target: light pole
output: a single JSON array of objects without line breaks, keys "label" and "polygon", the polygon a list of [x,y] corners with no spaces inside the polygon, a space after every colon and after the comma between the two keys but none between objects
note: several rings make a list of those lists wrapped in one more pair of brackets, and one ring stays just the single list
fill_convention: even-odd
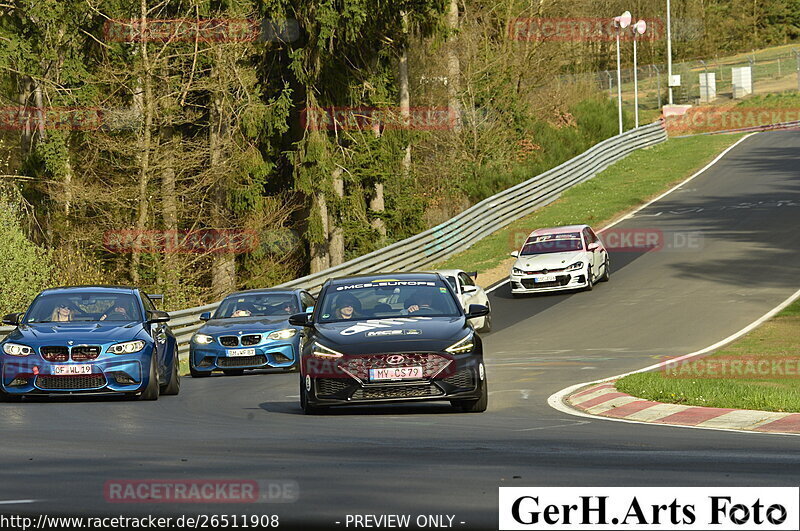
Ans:
[{"label": "light pole", "polygon": [[672,60],[671,37],[671,13],[670,0],[667,0],[667,53],[668,75],[668,80],[669,104],[673,106],[672,72]]},{"label": "light pole", "polygon": [[629,11],[625,11],[621,16],[614,18],[614,22],[617,29],[616,44],[617,76],[618,108],[619,135],[623,133],[622,104],[621,77],[620,41],[620,36],[622,29],[627,28],[630,24],[632,17]]},{"label": "light pole", "polygon": [[635,127],[638,128],[639,126],[638,91],[637,50],[637,44],[638,36],[644,34],[647,26],[645,20],[640,20],[632,26],[633,40],[633,64],[634,82],[635,118]]}]

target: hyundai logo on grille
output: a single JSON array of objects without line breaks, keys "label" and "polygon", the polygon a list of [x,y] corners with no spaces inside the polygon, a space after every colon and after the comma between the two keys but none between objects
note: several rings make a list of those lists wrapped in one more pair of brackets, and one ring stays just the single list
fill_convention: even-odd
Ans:
[{"label": "hyundai logo on grille", "polygon": [[405,359],[405,357],[401,355],[391,355],[386,358],[386,362],[389,364],[396,365],[402,363]]}]

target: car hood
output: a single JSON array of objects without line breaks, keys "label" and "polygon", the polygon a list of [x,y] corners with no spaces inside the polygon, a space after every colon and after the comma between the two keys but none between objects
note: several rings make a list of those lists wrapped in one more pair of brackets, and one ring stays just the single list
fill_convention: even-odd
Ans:
[{"label": "car hood", "polygon": [[548,269],[563,269],[577,261],[587,261],[587,253],[583,251],[571,251],[567,252],[522,256],[516,260],[513,267],[526,271]]},{"label": "car hood", "polygon": [[353,322],[338,322],[315,325],[317,339],[325,345],[348,354],[354,354],[423,351],[442,351],[465,336],[470,328],[462,315],[456,317],[407,317],[388,319],[361,320]]},{"label": "car hood", "polygon": [[197,331],[201,333],[213,335],[237,334],[240,332],[244,334],[249,333],[258,333],[286,328],[295,328],[288,324],[288,314],[286,317],[280,316],[262,316],[214,319],[208,321]]},{"label": "car hood", "polygon": [[96,344],[130,340],[138,338],[143,329],[141,322],[83,322],[22,324],[8,335],[8,341],[14,341],[31,342],[37,344],[46,344],[52,341],[55,345],[68,341],[79,343]]}]

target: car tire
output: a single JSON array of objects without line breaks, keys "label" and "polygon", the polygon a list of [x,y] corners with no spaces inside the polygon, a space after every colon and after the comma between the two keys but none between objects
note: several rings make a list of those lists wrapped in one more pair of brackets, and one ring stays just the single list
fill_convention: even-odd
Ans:
[{"label": "car tire", "polygon": [[480,329],[479,332],[483,333],[487,333],[491,332],[492,327],[491,314],[489,314],[485,316],[484,320],[483,325]]},{"label": "car tire", "polygon": [[180,376],[178,368],[179,362],[177,354],[176,354],[173,359],[172,369],[170,378],[167,384],[161,387],[161,394],[164,395],[171,396],[178,395],[180,390]]},{"label": "car tire", "polygon": [[325,413],[325,408],[311,405],[308,403],[307,392],[303,383],[303,378],[300,378],[300,404],[301,408],[306,415],[317,415]]},{"label": "car tire", "polygon": [[587,274],[586,276],[587,280],[587,284],[584,289],[586,291],[592,291],[594,286],[593,278],[592,277],[591,267],[590,265],[587,269]]},{"label": "car tire", "polygon": [[160,386],[159,388],[158,377],[156,367],[156,354],[155,351],[151,357],[150,369],[147,387],[139,394],[139,400],[157,400],[159,396]]},{"label": "car tire", "polygon": [[190,376],[193,378],[202,378],[207,377],[211,375],[212,371],[199,371],[190,365]]},{"label": "car tire", "polygon": [[481,396],[479,399],[469,400],[463,400],[451,401],[451,404],[455,407],[466,413],[476,413],[485,412],[488,406],[488,386],[486,381],[484,380],[482,387]]},{"label": "car tire", "polygon": [[224,375],[227,376],[240,376],[244,374],[244,369],[226,369],[228,370],[223,370]]},{"label": "car tire", "polygon": [[603,274],[599,280],[599,282],[608,282],[610,279],[610,260],[607,255],[604,264],[604,269]]}]

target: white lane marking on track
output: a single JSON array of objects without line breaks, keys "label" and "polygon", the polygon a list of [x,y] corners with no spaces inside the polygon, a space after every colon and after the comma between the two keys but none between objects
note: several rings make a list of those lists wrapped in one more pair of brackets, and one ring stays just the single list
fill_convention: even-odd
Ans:
[{"label": "white lane marking on track", "polygon": [[551,426],[545,426],[529,428],[513,430],[513,431],[520,432],[533,431],[547,429],[551,429],[563,427],[569,427],[582,425],[591,423],[588,421],[579,421],[575,420],[577,421],[572,421],[566,424],[563,424]]},{"label": "white lane marking on track", "polygon": [[682,187],[687,183],[693,180],[714,165],[726,155],[730,151],[736,147],[745,140],[758,133],[752,133],[743,137],[727,148],[705,166],[689,177],[655,198],[602,228],[597,232],[602,232],[627,219],[668,195]]},{"label": "white lane marking on track", "polygon": [[[637,213],[676,190],[680,188],[700,175],[706,170],[715,164],[731,150],[748,138],[758,133],[750,133],[737,141],[722,152],[708,164],[691,176],[650,201],[613,221],[596,232],[601,233],[605,231],[619,223],[632,217]],[[489,288],[484,292],[489,293],[508,283],[508,278],[503,281]]]},{"label": "white lane marking on track", "polygon": [[[561,412],[575,416],[617,422],[654,425],[654,424],[618,418],[604,417],[587,414],[571,408],[564,403],[564,399],[577,389],[593,384],[618,379],[627,375],[650,370],[660,367],[667,362],[662,362],[638,370],[604,379],[573,385],[555,393],[548,398],[548,405]],[[762,324],[788,306],[800,297],[800,289],[780,304],[746,327],[726,338],[703,349],[669,361],[673,362],[698,356],[714,350],[739,338]],[[606,226],[598,232],[604,231],[666,196],[697,177],[715,164],[729,152],[744,141],[757,133],[751,133],[743,137],[723,151],[707,165],[691,176],[664,193],[626,215]],[[767,435],[787,435],[796,436],[800,434],[743,431],[734,429],[699,426],[686,426],[662,424],[657,424],[661,426],[734,432],[739,433]]]},{"label": "white lane marking on track", "polygon": [[591,415],[574,409],[566,405],[565,400],[571,393],[582,387],[590,385],[618,379],[628,375],[657,369],[668,363],[672,363],[695,357],[712,351],[736,340],[762,324],[800,298],[800,290],[796,290],[790,297],[749,325],[728,337],[706,348],[675,358],[661,362],[630,372],[590,382],[579,383],[566,388],[551,395],[548,399],[548,405],[560,412],[580,417],[619,422],[665,426],[676,428],[685,428],[724,431],[748,434],[767,435],[782,435],[799,436],[799,433],[780,433],[745,431],[735,429],[704,426],[689,426],[662,424],[654,424],[620,418],[614,418]]},{"label": "white lane marking on track", "polygon": [[22,499],[18,500],[0,500],[0,505],[24,504],[34,503],[38,500],[32,499]]}]

